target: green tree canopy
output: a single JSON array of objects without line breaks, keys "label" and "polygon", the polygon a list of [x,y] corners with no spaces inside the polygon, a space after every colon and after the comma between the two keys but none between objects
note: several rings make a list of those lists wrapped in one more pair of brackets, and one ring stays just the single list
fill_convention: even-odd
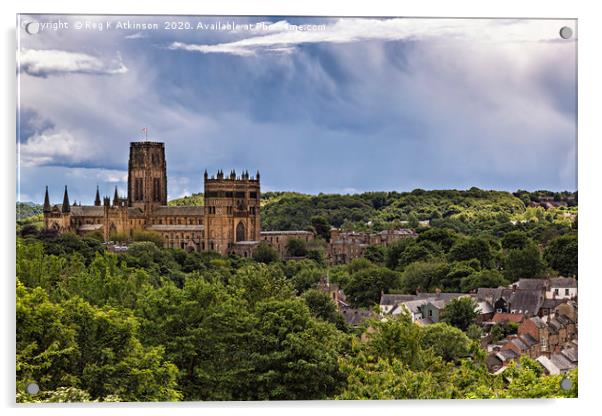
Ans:
[{"label": "green tree canopy", "polygon": [[445,306],[442,316],[442,321],[463,331],[466,331],[470,325],[474,324],[477,316],[476,303],[471,297],[463,297],[459,298],[453,299]]},{"label": "green tree canopy", "polygon": [[545,251],[544,256],[545,259],[550,266],[552,268],[565,276],[577,276],[578,272],[578,240],[576,235],[567,235],[558,238],[552,241]]}]

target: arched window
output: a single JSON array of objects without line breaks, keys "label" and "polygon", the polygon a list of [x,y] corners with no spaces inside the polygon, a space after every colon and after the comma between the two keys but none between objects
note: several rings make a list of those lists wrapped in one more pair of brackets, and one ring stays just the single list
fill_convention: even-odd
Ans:
[{"label": "arched window", "polygon": [[236,230],[236,241],[244,241],[245,239],[245,228],[243,223],[241,222],[238,223]]}]

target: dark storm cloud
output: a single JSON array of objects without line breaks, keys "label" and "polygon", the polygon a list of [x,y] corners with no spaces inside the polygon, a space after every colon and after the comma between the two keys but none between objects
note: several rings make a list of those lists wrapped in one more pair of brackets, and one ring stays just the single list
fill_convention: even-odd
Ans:
[{"label": "dark storm cloud", "polygon": [[[90,202],[96,182],[108,189],[116,183],[123,188],[129,141],[142,139],[141,127],[149,127],[149,138],[166,142],[170,198],[202,190],[202,171],[260,169],[264,189],[309,192],[347,192],[423,188],[468,188],[472,186],[500,189],[576,189],[575,101],[569,97],[575,93],[574,42],[539,42],[557,35],[558,22],[455,21],[447,23],[410,19],[318,20],[297,18],[288,23],[324,23],[334,28],[330,38],[305,37],[278,30],[270,34],[215,32],[169,32],[82,34],[81,38],[60,34],[29,39],[25,46],[37,50],[68,50],[111,59],[119,56],[127,71],[111,76],[71,73],[45,78],[22,75],[21,88],[21,145],[23,194],[39,199],[43,188],[39,174],[58,190],[67,179],[82,184],[73,188],[73,198]],[[190,45],[207,45],[203,52],[173,47],[174,42]],[[283,20],[276,18],[240,18],[240,22]],[[510,28],[513,35],[500,41],[499,34]],[[476,30],[457,32],[468,24],[476,24]],[[64,177],[74,170],[78,176]],[[479,36],[467,36],[478,30]]]}]

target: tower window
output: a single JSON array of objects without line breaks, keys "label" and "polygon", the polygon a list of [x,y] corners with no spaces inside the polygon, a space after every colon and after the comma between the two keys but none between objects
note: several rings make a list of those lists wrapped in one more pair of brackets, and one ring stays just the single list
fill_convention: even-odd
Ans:
[{"label": "tower window", "polygon": [[143,179],[141,178],[137,178],[136,177],[135,182],[134,199],[138,201],[143,200]]},{"label": "tower window", "polygon": [[157,202],[161,201],[161,192],[160,179],[158,178],[153,178],[153,200]]}]

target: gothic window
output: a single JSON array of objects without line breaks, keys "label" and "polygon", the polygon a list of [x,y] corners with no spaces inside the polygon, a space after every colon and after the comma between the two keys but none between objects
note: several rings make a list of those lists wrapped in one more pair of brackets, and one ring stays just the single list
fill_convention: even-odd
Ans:
[{"label": "gothic window", "polygon": [[157,202],[159,202],[161,199],[161,194],[160,179],[158,178],[153,178],[153,200]]},{"label": "gothic window", "polygon": [[141,178],[136,178],[135,181],[134,199],[138,201],[143,200],[143,179]]},{"label": "gothic window", "polygon": [[243,223],[241,222],[238,223],[236,230],[236,241],[244,241],[245,239],[245,228]]}]

